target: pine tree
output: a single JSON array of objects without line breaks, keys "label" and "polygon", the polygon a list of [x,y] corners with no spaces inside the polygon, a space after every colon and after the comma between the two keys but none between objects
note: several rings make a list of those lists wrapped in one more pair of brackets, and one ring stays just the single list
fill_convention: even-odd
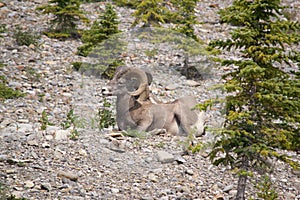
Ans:
[{"label": "pine tree", "polygon": [[171,21],[175,23],[176,25],[175,31],[176,30],[184,34],[189,37],[190,37],[199,42],[199,38],[195,35],[193,26],[198,23],[195,14],[195,8],[199,0],[183,0],[185,1],[179,0],[171,0],[172,4],[176,7],[177,12],[174,13],[173,18]]},{"label": "pine tree", "polygon": [[50,14],[50,13],[54,15],[54,19],[50,20],[51,26],[51,27],[49,31],[48,31],[44,33],[50,37],[59,38],[64,38],[72,36],[76,36],[78,35],[78,31],[76,30],[77,24],[80,20],[86,22],[88,21],[86,17],[84,15],[83,11],[80,10],[80,4],[81,4],[80,0],[50,0],[48,5],[41,6],[37,8],[37,10],[41,10],[45,14]]},{"label": "pine tree", "polygon": [[[234,49],[242,55],[242,59],[234,60],[223,60],[221,65],[230,66],[237,66],[231,72],[224,75],[225,87],[228,93],[226,97],[226,112],[224,128],[216,138],[216,142],[210,154],[213,163],[217,165],[221,164],[230,166],[238,171],[238,188],[236,199],[241,200],[245,199],[245,190],[248,177],[256,171],[266,171],[269,158],[275,158],[283,161],[299,169],[299,163],[294,162],[280,150],[299,150],[300,144],[300,79],[295,74],[299,71],[300,52],[294,49],[300,42],[299,30],[300,26],[298,22],[294,22],[284,19],[282,13],[284,9],[280,0],[235,0],[233,5],[221,11],[221,17],[224,22],[239,25],[239,27],[231,32],[231,39],[212,41],[211,46],[226,50]],[[298,65],[298,69],[294,67]]]},{"label": "pine tree", "polygon": [[141,22],[143,23],[143,27],[158,26],[160,26],[159,22],[160,23],[165,23],[165,14],[169,12],[167,8],[164,5],[164,0],[142,0],[137,6],[136,11],[132,14],[135,18],[133,25],[134,26],[140,23]]},{"label": "pine tree", "polygon": [[99,19],[95,21],[90,29],[83,32],[82,39],[84,45],[78,48],[78,54],[83,56],[87,56],[93,49],[96,46],[103,41],[107,39],[110,35],[115,34],[120,32],[118,28],[119,21],[118,23],[117,19],[117,15],[113,7],[110,3],[108,3],[103,14],[99,16]]}]

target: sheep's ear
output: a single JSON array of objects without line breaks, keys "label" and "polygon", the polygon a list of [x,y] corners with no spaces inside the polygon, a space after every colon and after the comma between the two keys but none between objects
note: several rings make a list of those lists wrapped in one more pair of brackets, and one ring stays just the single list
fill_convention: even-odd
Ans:
[{"label": "sheep's ear", "polygon": [[148,81],[148,85],[150,85],[152,82],[153,78],[151,74],[152,73],[146,72],[147,77]]}]

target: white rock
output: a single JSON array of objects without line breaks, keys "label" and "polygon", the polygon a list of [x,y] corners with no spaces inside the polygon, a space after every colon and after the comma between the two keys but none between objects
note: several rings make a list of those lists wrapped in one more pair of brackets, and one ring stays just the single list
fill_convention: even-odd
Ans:
[{"label": "white rock", "polygon": [[28,180],[24,182],[24,186],[27,188],[33,188],[34,187],[34,183],[32,181]]},{"label": "white rock", "polygon": [[66,130],[58,130],[55,132],[54,139],[57,140],[64,140],[68,139],[69,134],[70,136],[70,131]]},{"label": "white rock", "polygon": [[175,159],[173,155],[167,152],[163,151],[158,151],[157,153],[158,161],[160,161],[162,163],[172,163]]}]

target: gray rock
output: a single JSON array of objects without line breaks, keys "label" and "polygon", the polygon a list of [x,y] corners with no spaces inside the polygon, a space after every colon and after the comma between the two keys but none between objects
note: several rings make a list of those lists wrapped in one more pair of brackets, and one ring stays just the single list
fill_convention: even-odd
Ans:
[{"label": "gray rock", "polygon": [[189,169],[188,169],[184,172],[189,175],[193,175],[194,174],[193,170]]},{"label": "gray rock", "polygon": [[70,131],[68,130],[58,130],[55,132],[54,139],[57,140],[64,140],[68,139],[69,134],[70,136]]},{"label": "gray rock", "polygon": [[158,151],[157,154],[158,161],[162,163],[172,163],[175,159],[175,157],[171,154],[165,151]]},{"label": "gray rock", "polygon": [[234,188],[234,185],[230,185],[226,186],[223,190],[223,192],[226,192],[227,193]]},{"label": "gray rock", "polygon": [[151,195],[149,195],[141,197],[141,200],[153,200],[153,196],[152,198]]},{"label": "gray rock", "polygon": [[201,85],[201,83],[193,80],[187,80],[185,83],[185,85],[192,87],[196,87]]},{"label": "gray rock", "polygon": [[31,140],[26,143],[31,146],[35,146],[38,147],[39,145],[37,141],[38,140]]},{"label": "gray rock", "polygon": [[35,185],[33,181],[28,180],[24,182],[24,186],[27,188],[33,188],[34,186]]},{"label": "gray rock", "polygon": [[0,155],[0,163],[2,161],[6,161],[8,158],[8,156],[6,155]]},{"label": "gray rock", "polygon": [[115,194],[119,193],[121,191],[119,189],[115,188],[111,188],[111,192]]},{"label": "gray rock", "polygon": [[66,178],[73,181],[77,181],[79,177],[78,176],[78,175],[72,172],[68,171],[58,171],[57,175],[60,177],[65,178]]},{"label": "gray rock", "polygon": [[178,156],[175,158],[175,162],[176,160],[178,164],[182,164],[187,162],[186,161],[182,156]]},{"label": "gray rock", "polygon": [[167,90],[174,90],[178,88],[180,86],[177,84],[172,84],[168,85],[164,88]]}]

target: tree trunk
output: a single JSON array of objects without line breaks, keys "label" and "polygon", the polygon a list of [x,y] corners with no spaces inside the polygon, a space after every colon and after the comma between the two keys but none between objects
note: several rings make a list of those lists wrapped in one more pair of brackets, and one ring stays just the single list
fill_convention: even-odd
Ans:
[{"label": "tree trunk", "polygon": [[239,175],[238,186],[237,191],[236,200],[245,200],[245,192],[247,179],[247,175]]}]

